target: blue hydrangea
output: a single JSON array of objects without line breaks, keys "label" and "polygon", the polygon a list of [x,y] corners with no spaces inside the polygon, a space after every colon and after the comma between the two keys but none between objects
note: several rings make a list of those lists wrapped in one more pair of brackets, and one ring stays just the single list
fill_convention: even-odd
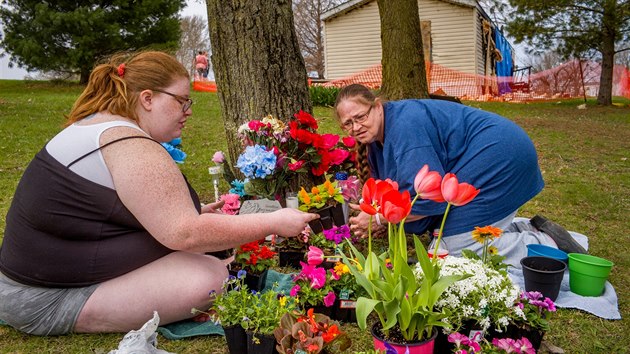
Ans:
[{"label": "blue hydrangea", "polygon": [[236,165],[246,177],[263,179],[272,174],[276,165],[276,157],[273,151],[267,151],[265,147],[260,145],[256,145],[252,146],[248,146],[245,150],[239,157]]},{"label": "blue hydrangea", "polygon": [[186,158],[187,154],[181,150],[176,147],[180,145],[181,143],[181,138],[177,138],[167,143],[161,143],[161,144],[167,151],[176,163],[182,164]]}]

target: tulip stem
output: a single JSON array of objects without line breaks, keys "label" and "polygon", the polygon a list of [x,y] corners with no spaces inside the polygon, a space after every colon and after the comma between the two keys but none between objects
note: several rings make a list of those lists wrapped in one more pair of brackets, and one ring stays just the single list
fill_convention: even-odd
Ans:
[{"label": "tulip stem", "polygon": [[437,260],[438,255],[438,251],[441,240],[446,219],[451,206],[451,203],[449,202],[444,213],[441,224],[438,234],[437,243],[436,241],[435,248],[433,254],[433,262],[436,262]]}]

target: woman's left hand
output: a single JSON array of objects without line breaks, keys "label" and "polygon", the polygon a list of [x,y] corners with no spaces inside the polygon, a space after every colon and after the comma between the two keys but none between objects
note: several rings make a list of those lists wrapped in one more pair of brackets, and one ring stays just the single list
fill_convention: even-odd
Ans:
[{"label": "woman's left hand", "polygon": [[207,204],[203,206],[202,205],[201,211],[202,215],[204,213],[212,213],[223,214],[223,211],[220,209],[224,206],[225,202],[226,201],[222,200],[217,202]]}]

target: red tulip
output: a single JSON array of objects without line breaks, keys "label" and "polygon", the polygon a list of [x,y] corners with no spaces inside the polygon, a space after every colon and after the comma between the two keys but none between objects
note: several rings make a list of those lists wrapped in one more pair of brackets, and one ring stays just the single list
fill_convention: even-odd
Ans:
[{"label": "red tulip", "polygon": [[388,222],[394,224],[398,223],[408,216],[411,210],[411,200],[409,191],[406,190],[401,193],[398,191],[392,189],[383,195],[381,200],[382,206],[382,214]]},{"label": "red tulip", "polygon": [[324,254],[322,250],[317,247],[313,246],[309,246],[309,250],[307,254],[307,261],[309,265],[311,265],[315,266],[319,265],[323,262],[324,258]]},{"label": "red tulip", "polygon": [[374,215],[379,212],[380,207],[382,206],[381,201],[383,195],[389,191],[395,189],[397,190],[397,186],[387,181],[377,180],[370,178],[364,185],[362,192],[363,200],[360,205],[361,210],[365,212],[370,215]]},{"label": "red tulip", "polygon": [[441,191],[441,187],[442,179],[440,175],[437,171],[429,171],[429,167],[426,163],[419,171],[416,176],[414,182],[414,188],[416,192],[420,198],[425,199],[432,200],[436,202],[441,203],[445,201]]},{"label": "red tulip", "polygon": [[474,199],[481,190],[476,189],[471,185],[467,183],[459,183],[457,177],[452,173],[448,173],[443,177],[441,188],[442,194],[446,202],[456,206],[462,206],[468,203]]}]

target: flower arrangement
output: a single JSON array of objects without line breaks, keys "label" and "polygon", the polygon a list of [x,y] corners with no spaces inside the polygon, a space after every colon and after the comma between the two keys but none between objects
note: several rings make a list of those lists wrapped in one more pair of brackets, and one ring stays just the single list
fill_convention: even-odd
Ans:
[{"label": "flower arrangement", "polygon": [[490,342],[483,339],[471,338],[456,332],[448,335],[448,341],[455,344],[455,348],[453,352],[458,354],[469,353],[501,354],[515,353],[530,354],[535,354],[536,352],[531,342],[526,338],[522,338],[517,340],[510,338],[495,338]]},{"label": "flower arrangement", "polygon": [[303,186],[299,192],[298,191],[299,210],[308,211],[315,209],[319,209],[327,205],[333,205],[337,203],[342,204],[345,202],[341,189],[338,185],[338,181],[331,182],[328,178],[325,182],[319,185],[312,187],[310,192],[307,192]]},{"label": "flower arrangement", "polygon": [[255,274],[259,274],[271,267],[276,265],[276,260],[275,258],[276,252],[273,251],[261,241],[255,241],[241,245],[236,249],[234,262],[240,266],[240,269],[248,270]]},{"label": "flower arrangement", "polygon": [[351,341],[346,333],[342,331],[338,322],[331,320],[328,316],[318,313],[314,313],[313,309],[309,309],[306,315],[296,315],[291,313],[287,313],[281,318],[279,327],[274,330],[274,335],[278,344],[276,347],[280,354],[292,354],[296,353],[315,354],[322,352],[336,353],[344,351],[351,346]]},{"label": "flower arrangement", "polygon": [[[386,338],[394,325],[406,342],[420,341],[432,336],[434,326],[446,326],[440,320],[448,316],[444,312],[436,309],[436,302],[444,290],[450,285],[467,276],[461,275],[444,275],[440,273],[440,266],[437,262],[437,247],[441,238],[445,220],[451,205],[462,206],[471,201],[479,191],[465,183],[460,184],[454,174],[447,174],[443,180],[437,172],[429,172],[427,164],[418,173],[414,181],[416,197],[411,202],[409,191],[399,191],[397,183],[388,179],[384,181],[369,179],[365,184],[362,192],[363,200],[360,206],[361,210],[372,216],[378,213],[382,214],[388,222],[388,250],[379,256],[372,252],[371,219],[368,225],[368,252],[366,257],[360,254],[353,245],[349,244],[358,263],[343,255],[344,263],[349,267],[357,282],[365,289],[367,296],[360,297],[357,302],[357,323],[361,329],[365,329],[367,316],[374,311],[378,316],[382,332]],[[418,238],[414,236],[416,254],[424,275],[423,282],[416,282],[412,267],[408,264],[406,235],[404,231],[405,218],[410,214],[412,206],[419,197],[448,203],[442,222],[433,259],[429,259],[426,250]],[[362,267],[361,271],[356,263]]]},{"label": "flower arrangement", "polygon": [[[438,259],[441,274],[445,276],[456,275],[472,275],[448,286],[435,304],[436,309],[441,310],[449,315],[441,320],[452,327],[452,331],[458,331],[466,322],[473,321],[484,332],[493,326],[499,332],[504,331],[514,314],[514,304],[519,300],[520,290],[511,280],[506,272],[500,272],[490,267],[480,259],[473,259],[447,256],[442,259]],[[414,272],[419,283],[424,280],[423,268],[417,264]],[[444,331],[449,334],[448,326]]]},{"label": "flower arrangement", "polygon": [[258,195],[272,199],[283,196],[284,192],[287,188],[296,190],[300,183],[300,176],[305,176],[309,181],[328,173],[333,173],[339,170],[346,170],[353,167],[354,155],[350,151],[355,145],[354,139],[349,137],[341,139],[337,134],[317,134],[318,123],[309,113],[301,111],[286,123],[269,115],[260,120],[252,120],[240,126],[238,131],[243,143],[244,151],[238,158],[236,165],[247,179],[244,182],[247,195]]},{"label": "flower arrangement", "polygon": [[[332,307],[336,300],[336,295],[332,288],[330,282],[327,282],[328,278],[328,271],[324,268],[302,262],[300,262],[301,270],[298,274],[294,275],[292,280],[295,284],[290,291],[290,296],[294,297],[296,302],[302,305],[302,307],[312,307],[322,305],[326,307]],[[316,263],[312,260],[309,260],[309,263]],[[323,260],[323,253],[320,258]]]}]

